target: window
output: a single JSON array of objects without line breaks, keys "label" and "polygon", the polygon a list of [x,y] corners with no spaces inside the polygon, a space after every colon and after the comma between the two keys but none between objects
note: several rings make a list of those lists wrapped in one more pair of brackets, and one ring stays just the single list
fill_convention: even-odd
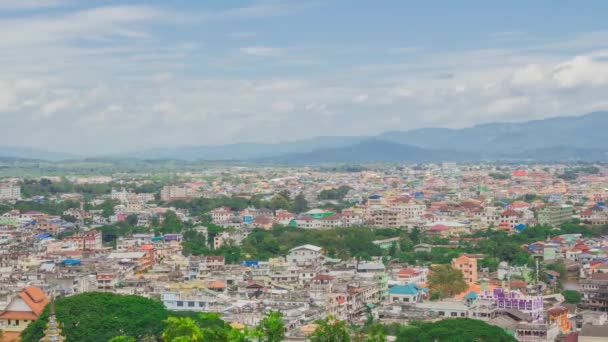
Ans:
[{"label": "window", "polygon": [[195,302],[191,301],[188,302],[188,307],[194,307],[195,306]]},{"label": "window", "polygon": [[183,307],[184,306],[184,302],[182,301],[177,301],[177,306],[179,307]]},{"label": "window", "polygon": [[452,312],[451,315],[451,317],[457,317],[457,313],[456,312]]}]

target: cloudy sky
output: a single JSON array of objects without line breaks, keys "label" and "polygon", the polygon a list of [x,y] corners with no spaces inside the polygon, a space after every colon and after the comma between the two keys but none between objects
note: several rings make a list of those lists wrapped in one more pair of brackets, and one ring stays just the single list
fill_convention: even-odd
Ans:
[{"label": "cloudy sky", "polygon": [[389,130],[405,130],[431,126],[462,127],[485,122],[516,121],[566,115],[578,115],[608,108],[608,1],[534,1],[443,1],[261,0],[257,1],[193,0],[188,1],[0,0],[0,145],[41,147],[58,151],[87,154],[132,151],[163,146],[210,145],[248,141],[276,142],[325,135],[370,135]]}]

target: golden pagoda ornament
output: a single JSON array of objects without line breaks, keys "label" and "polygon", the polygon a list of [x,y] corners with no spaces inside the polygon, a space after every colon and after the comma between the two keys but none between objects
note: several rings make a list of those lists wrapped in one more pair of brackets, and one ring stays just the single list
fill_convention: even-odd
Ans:
[{"label": "golden pagoda ornament", "polygon": [[65,337],[62,335],[62,331],[56,318],[55,313],[54,296],[52,296],[50,304],[50,311],[48,321],[46,327],[44,331],[44,337],[39,342],[61,342],[65,341]]}]

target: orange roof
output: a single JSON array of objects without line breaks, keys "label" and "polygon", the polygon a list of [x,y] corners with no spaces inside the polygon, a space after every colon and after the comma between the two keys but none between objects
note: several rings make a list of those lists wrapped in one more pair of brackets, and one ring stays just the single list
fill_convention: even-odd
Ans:
[{"label": "orange roof", "polygon": [[16,342],[20,341],[20,333],[16,332],[11,332],[3,331],[2,336],[1,338],[0,336],[0,342]]},{"label": "orange roof", "polygon": [[6,311],[0,314],[0,319],[24,320],[35,320],[39,317],[36,314],[30,311]]},{"label": "orange roof", "polygon": [[452,260],[456,263],[468,263],[471,259],[468,257],[464,255],[460,255],[462,256]]},{"label": "orange roof", "polygon": [[210,283],[209,282],[208,288],[217,288],[215,289],[221,288],[225,288],[226,286],[223,282],[219,281],[214,281]]},{"label": "orange roof", "polygon": [[26,302],[26,303],[38,317],[41,314],[44,308],[49,301],[49,299],[40,288],[33,286],[27,286],[19,293],[19,297]]}]

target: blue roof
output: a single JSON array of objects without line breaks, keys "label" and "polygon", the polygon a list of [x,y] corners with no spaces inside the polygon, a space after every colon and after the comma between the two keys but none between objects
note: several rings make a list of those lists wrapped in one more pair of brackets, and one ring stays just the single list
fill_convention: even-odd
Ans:
[{"label": "blue roof", "polygon": [[81,261],[80,260],[72,259],[67,259],[63,260],[64,265],[65,264],[72,265],[80,265],[81,263]]},{"label": "blue roof", "polygon": [[526,229],[526,225],[524,224],[519,224],[514,227],[514,228],[518,230],[523,230],[525,227]]},{"label": "blue roof", "polygon": [[36,235],[37,240],[38,239],[42,239],[51,238],[52,236],[52,235],[47,233],[44,233]]},{"label": "blue roof", "polygon": [[381,196],[376,194],[374,195],[369,196],[369,199],[379,199],[383,197]]},{"label": "blue roof", "polygon": [[477,293],[476,293],[472,291],[468,293],[467,293],[464,298],[467,299],[473,299],[473,300],[477,299]]},{"label": "blue roof", "polygon": [[423,289],[413,284],[408,284],[406,285],[399,285],[389,288],[389,294],[406,295],[415,295],[419,293],[420,292],[424,292]]}]

